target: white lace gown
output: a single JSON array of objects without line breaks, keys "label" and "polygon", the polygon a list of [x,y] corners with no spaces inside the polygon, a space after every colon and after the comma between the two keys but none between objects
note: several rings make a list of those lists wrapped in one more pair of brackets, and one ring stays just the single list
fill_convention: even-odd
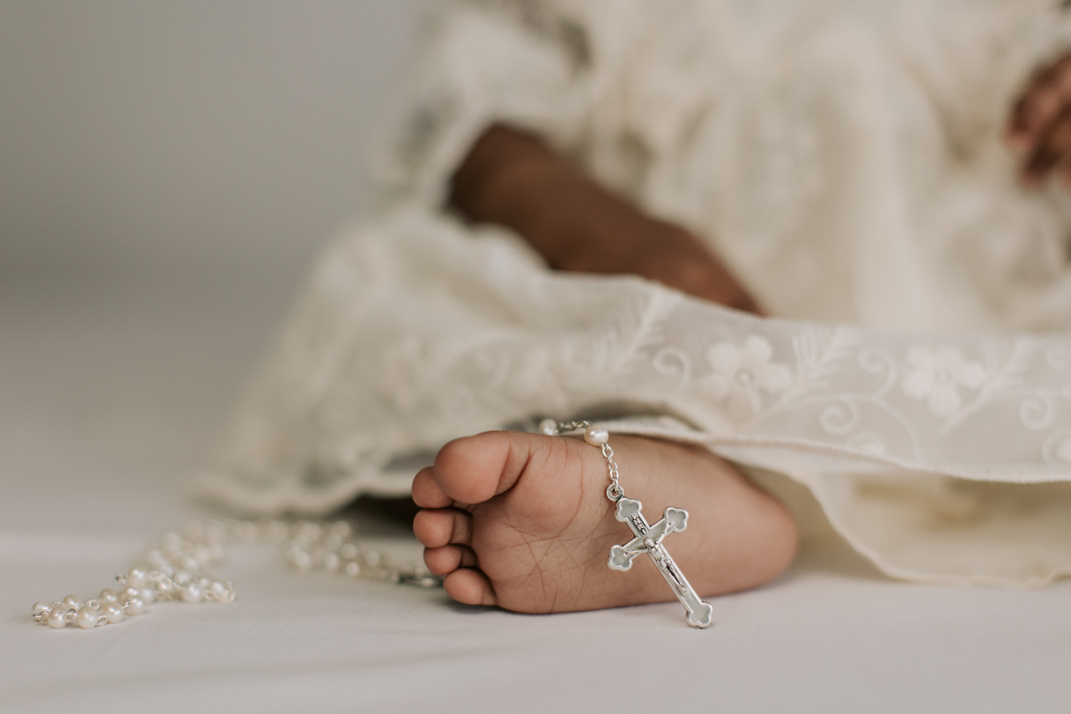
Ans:
[{"label": "white lace gown", "polygon": [[[924,581],[1034,587],[1071,570],[1071,281],[1068,205],[1062,190],[1022,191],[1000,137],[1011,103],[1031,71],[1065,46],[1068,20],[1052,2],[1029,0],[680,0],[460,1],[441,9],[379,165],[379,203],[369,217],[328,249],[249,395],[219,467],[199,482],[200,492],[253,512],[326,512],[363,493],[403,496],[417,467],[448,439],[546,416],[612,418],[616,429],[700,442],[747,468],[772,471],[809,487],[837,532],[890,575]],[[702,235],[778,319],[761,320],[699,301],[639,278],[552,273],[518,237],[498,228],[469,226],[442,209],[446,180],[478,135],[494,120],[528,128],[643,208]]]}]

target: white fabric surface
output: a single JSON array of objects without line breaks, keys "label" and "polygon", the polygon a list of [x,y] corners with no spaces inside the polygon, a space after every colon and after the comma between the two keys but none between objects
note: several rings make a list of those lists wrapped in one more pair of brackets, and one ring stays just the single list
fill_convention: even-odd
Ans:
[{"label": "white fabric surface", "polygon": [[[932,2],[675,0],[664,6],[626,0],[571,3],[461,0],[444,9],[379,172],[382,200],[369,219],[327,251],[253,389],[222,462],[198,487],[235,507],[262,512],[331,510],[362,492],[403,495],[410,485],[413,453],[429,454],[451,438],[541,417],[627,417],[617,431],[651,430],[637,418],[659,416],[658,435],[702,442],[743,465],[773,469],[810,488],[838,532],[889,575],[928,582],[1038,587],[1071,570],[1071,430],[1071,268],[1066,191],[1022,191],[1000,133],[1027,75],[1065,45],[1067,16],[1047,2]],[[640,279],[552,274],[516,235],[467,226],[441,209],[446,180],[476,136],[495,120],[530,127],[608,186],[707,239],[773,314],[797,321],[755,320],[694,301]]]}]

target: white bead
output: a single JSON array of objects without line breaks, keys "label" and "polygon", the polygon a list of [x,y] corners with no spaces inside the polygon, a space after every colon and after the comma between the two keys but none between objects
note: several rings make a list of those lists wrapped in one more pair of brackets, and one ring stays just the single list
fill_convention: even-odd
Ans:
[{"label": "white bead", "polygon": [[291,549],[286,555],[289,563],[295,567],[302,570],[310,568],[312,564],[312,560],[310,556],[306,551],[298,549]]},{"label": "white bead", "polygon": [[192,583],[180,589],[180,596],[183,601],[189,603],[199,603],[203,598],[203,591],[201,587],[194,583]]},{"label": "white bead", "polygon": [[145,604],[139,597],[133,597],[127,601],[123,608],[124,614],[131,616],[141,615],[145,610]]},{"label": "white bead", "polygon": [[51,628],[59,629],[66,626],[66,617],[67,609],[61,604],[50,610],[47,616],[47,623]]},{"label": "white bead", "polygon": [[98,611],[88,607],[83,607],[77,612],[76,621],[78,626],[84,629],[90,629],[96,626],[97,623]]},{"label": "white bead", "polygon": [[177,562],[178,567],[184,570],[191,571],[196,571],[200,569],[200,563],[194,558],[190,556],[182,556]]},{"label": "white bead", "polygon": [[329,551],[337,551],[344,542],[342,536],[335,533],[328,533],[323,540],[323,546]]},{"label": "white bead", "polygon": [[52,603],[41,601],[36,601],[33,606],[33,614],[38,615],[42,613],[50,611],[53,607]]},{"label": "white bead", "polygon": [[110,602],[103,605],[102,612],[110,623],[116,623],[121,622],[124,616],[123,609],[117,604],[113,602]]},{"label": "white bead", "polygon": [[331,534],[343,538],[347,537],[352,534],[352,527],[350,523],[346,521],[339,520],[334,522],[328,527]]},{"label": "white bead", "polygon": [[601,446],[608,442],[609,435],[606,430],[595,427],[590,427],[585,433],[584,438],[586,443],[593,446]]},{"label": "white bead", "polygon": [[146,573],[143,569],[135,567],[128,572],[125,579],[125,584],[129,587],[136,588],[140,588],[144,586],[146,582]]},{"label": "white bead", "polygon": [[146,605],[151,604],[155,601],[156,597],[155,590],[151,587],[144,587],[139,592],[139,597]]},{"label": "white bead", "polygon": [[74,594],[68,594],[61,603],[69,610],[72,609],[77,610],[84,606],[84,604],[78,596]]},{"label": "white bead", "polygon": [[193,578],[193,574],[186,570],[178,570],[172,575],[172,579],[175,584],[182,586],[191,582]]},{"label": "white bead", "polygon": [[553,419],[547,418],[540,421],[538,428],[540,433],[550,436],[554,436],[558,434],[558,429],[557,422]]},{"label": "white bead", "polygon": [[232,583],[228,581],[217,581],[213,586],[213,599],[218,602],[225,603],[233,602],[236,598]]},{"label": "white bead", "polygon": [[118,594],[115,590],[109,589],[105,589],[100,592],[99,600],[103,603],[116,602],[118,599]]},{"label": "white bead", "polygon": [[126,587],[118,596],[118,602],[124,603],[134,598],[138,598],[140,595],[140,590],[132,587]]}]

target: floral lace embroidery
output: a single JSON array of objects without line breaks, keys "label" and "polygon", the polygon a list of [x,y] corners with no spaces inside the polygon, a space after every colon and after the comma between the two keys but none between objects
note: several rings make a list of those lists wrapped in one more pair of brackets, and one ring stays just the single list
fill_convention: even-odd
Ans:
[{"label": "floral lace embroidery", "polygon": [[775,394],[785,390],[792,380],[788,367],[771,361],[773,351],[769,341],[757,335],[749,335],[742,343],[720,342],[710,347],[706,354],[706,359],[713,371],[703,377],[699,384],[711,393],[716,400],[728,402],[730,414],[739,419],[758,412],[762,403],[762,393]]},{"label": "floral lace embroidery", "polygon": [[932,413],[945,418],[959,409],[962,403],[960,388],[975,390],[981,386],[985,377],[984,365],[964,359],[959,349],[953,345],[943,344],[933,349],[920,346],[913,347],[906,356],[907,362],[911,365],[902,382],[903,392],[914,399],[925,400]]}]

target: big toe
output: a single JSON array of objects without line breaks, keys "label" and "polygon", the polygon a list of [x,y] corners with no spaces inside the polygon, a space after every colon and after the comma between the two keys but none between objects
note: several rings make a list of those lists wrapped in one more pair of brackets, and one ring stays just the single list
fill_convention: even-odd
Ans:
[{"label": "big toe", "polygon": [[468,504],[482,503],[509,489],[520,476],[534,447],[532,439],[547,438],[535,435],[506,432],[486,432],[473,436],[457,439],[448,443],[438,452],[433,469],[433,480],[443,492],[458,502]]}]

